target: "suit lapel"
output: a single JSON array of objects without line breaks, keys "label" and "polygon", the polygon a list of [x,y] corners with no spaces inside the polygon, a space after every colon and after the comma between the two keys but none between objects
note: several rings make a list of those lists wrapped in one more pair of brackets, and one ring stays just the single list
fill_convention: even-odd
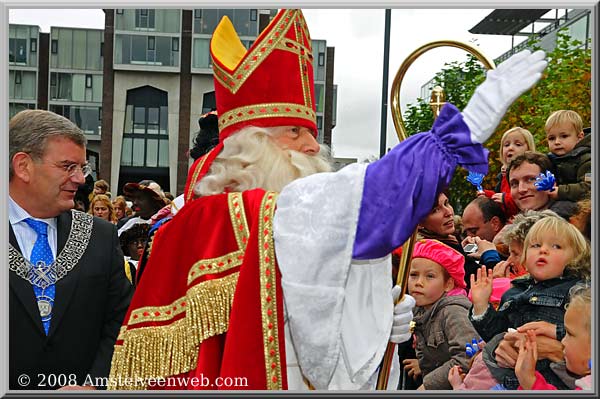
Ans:
[{"label": "suit lapel", "polygon": [[[44,329],[42,324],[40,315],[32,285],[30,282],[22,278],[13,272],[9,272],[9,285],[11,289],[22,304],[28,314],[31,318],[41,334],[45,335]],[[11,245],[21,253],[22,253],[11,225],[9,224],[9,241]]]},{"label": "suit lapel", "polygon": [[[60,280],[56,284],[56,294],[53,311],[52,320],[50,324],[49,337],[55,332],[71,300],[77,284],[81,269],[81,265],[78,264]],[[60,213],[57,219],[57,257],[63,249],[67,241],[71,229],[72,215],[70,211]]]}]

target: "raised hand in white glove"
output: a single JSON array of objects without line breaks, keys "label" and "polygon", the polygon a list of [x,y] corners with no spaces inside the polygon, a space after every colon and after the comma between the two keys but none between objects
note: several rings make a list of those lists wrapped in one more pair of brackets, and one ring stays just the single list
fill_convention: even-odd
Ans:
[{"label": "raised hand in white glove", "polygon": [[[398,344],[408,341],[411,337],[410,326],[413,316],[412,310],[415,305],[415,301],[413,297],[407,294],[405,294],[402,301],[395,305],[392,329],[389,341]],[[401,287],[397,285],[392,288],[392,293],[395,303],[398,299],[401,292]]]},{"label": "raised hand in white glove", "polygon": [[488,71],[485,82],[479,85],[462,113],[465,122],[470,129],[471,141],[475,143],[484,143],[492,134],[511,104],[523,93],[530,89],[541,77],[543,71],[547,65],[544,52],[540,50],[532,53],[528,50],[524,50],[512,56],[493,70]]}]

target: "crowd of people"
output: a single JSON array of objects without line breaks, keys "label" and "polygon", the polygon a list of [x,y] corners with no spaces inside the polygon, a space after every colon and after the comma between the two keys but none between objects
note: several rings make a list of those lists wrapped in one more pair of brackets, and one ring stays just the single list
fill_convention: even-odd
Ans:
[{"label": "crowd of people", "polygon": [[[216,28],[210,47],[215,73],[216,110],[202,116],[190,156],[194,159],[184,192],[175,198],[150,179],[124,184],[122,194],[113,198],[108,181],[92,179],[85,158],[85,135],[69,119],[44,110],[25,110],[11,118],[9,136],[10,389],[217,389],[187,379],[244,378],[245,384],[222,389],[355,390],[359,389],[478,390],[557,390],[591,389],[591,135],[576,112],[561,109],[549,115],[544,127],[550,154],[537,153],[532,126],[510,128],[502,135],[500,153],[501,170],[494,189],[479,191],[460,215],[455,215],[447,189],[457,167],[485,175],[490,161],[483,145],[494,132],[509,106],[540,79],[546,66],[543,51],[517,53],[490,72],[462,112],[447,103],[429,131],[412,135],[375,163],[350,165],[333,173],[326,148],[317,143],[311,41],[301,10],[281,10],[249,50],[242,46],[230,21],[225,17]],[[403,245],[416,229],[417,236],[407,265],[401,264]],[[407,267],[406,293],[395,281]],[[63,382],[40,378],[49,375],[66,375]],[[165,387],[156,381],[178,377]],[[391,367],[381,361],[391,352]]]}]

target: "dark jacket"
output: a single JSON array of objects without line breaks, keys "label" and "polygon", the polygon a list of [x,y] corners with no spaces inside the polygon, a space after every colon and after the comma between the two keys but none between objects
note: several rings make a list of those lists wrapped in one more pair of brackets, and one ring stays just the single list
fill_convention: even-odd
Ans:
[{"label": "dark jacket", "polygon": [[429,390],[453,389],[448,381],[448,372],[455,365],[460,365],[463,370],[467,370],[469,361],[466,356],[465,344],[475,338],[479,340],[479,336],[468,319],[468,313],[471,303],[465,296],[444,296],[428,309],[417,306],[414,319],[415,325],[416,346],[415,351],[423,377],[424,387]]},{"label": "dark jacket", "polygon": [[536,283],[530,276],[513,279],[512,287],[504,293],[497,311],[490,304],[483,318],[477,321],[473,319],[473,309],[469,309],[469,318],[483,339],[487,341],[499,333],[506,332],[508,328],[516,328],[526,323],[534,321],[546,321],[557,325],[556,339],[561,340],[564,336],[564,316],[565,310],[564,306],[567,302],[569,289],[581,279],[574,277],[560,277]]},{"label": "dark jacket", "polygon": [[[109,375],[114,345],[132,294],[132,288],[124,273],[124,261],[115,226],[101,219],[77,212],[61,213],[57,218],[57,259],[65,259],[66,265],[72,267],[56,284],[56,299],[49,334],[45,334],[31,283],[14,271],[9,271],[9,388],[13,390],[24,389],[42,390],[58,388],[62,385],[75,383],[79,385],[86,383],[96,384]],[[12,247],[9,258],[11,268],[23,265],[19,247],[13,231],[9,223],[9,241]],[[28,384],[24,384],[22,375],[28,375]],[[73,218],[81,221],[73,223]]]},{"label": "dark jacket", "polygon": [[[473,325],[487,343],[483,351],[483,358],[493,376],[508,389],[516,389],[519,385],[513,369],[503,368],[497,365],[494,353],[508,328],[516,328],[526,323],[534,321],[546,321],[556,325],[556,336],[559,341],[565,336],[564,319],[565,305],[568,300],[568,294],[571,287],[581,280],[576,277],[560,277],[536,283],[530,276],[514,279],[512,283],[513,287],[504,293],[497,311],[489,306],[482,320],[474,321],[472,315],[473,308],[469,309],[469,317]],[[536,369],[541,372],[548,381],[560,389],[569,389],[550,368],[550,359],[539,359],[536,365]]]},{"label": "dark jacket", "polygon": [[557,156],[551,153],[548,155],[553,165],[553,172],[555,176],[558,187],[558,200],[564,200],[577,201],[585,198],[590,195],[591,185],[591,177],[586,182],[586,174],[591,173],[591,134],[587,134],[569,153],[561,156]]}]

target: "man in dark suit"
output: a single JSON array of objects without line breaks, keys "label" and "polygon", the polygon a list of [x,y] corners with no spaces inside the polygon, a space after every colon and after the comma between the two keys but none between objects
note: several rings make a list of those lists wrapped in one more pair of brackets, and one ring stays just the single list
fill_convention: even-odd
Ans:
[{"label": "man in dark suit", "polygon": [[73,210],[75,192],[90,171],[86,163],[86,140],[81,130],[67,119],[51,112],[39,110],[25,110],[14,116],[10,121],[9,196],[10,245],[9,250],[10,285],[9,308],[9,389],[92,389],[101,387],[108,377],[114,345],[131,296],[131,286],[123,271],[124,260],[114,225],[84,213]]}]

